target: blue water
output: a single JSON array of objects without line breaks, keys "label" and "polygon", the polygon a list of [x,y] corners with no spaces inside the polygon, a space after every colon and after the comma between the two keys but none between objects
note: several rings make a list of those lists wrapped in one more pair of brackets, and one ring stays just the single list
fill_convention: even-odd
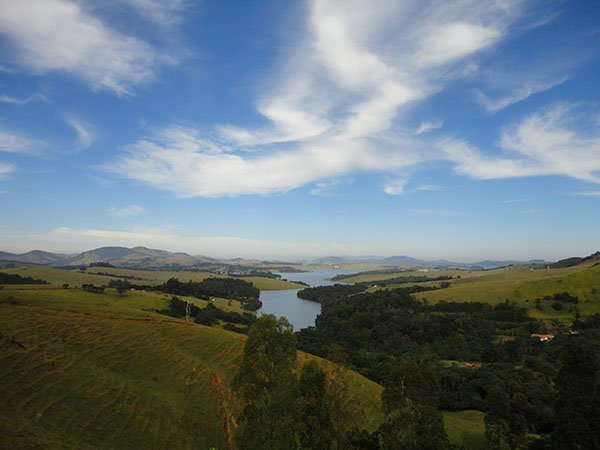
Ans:
[{"label": "blue water", "polygon": [[[321,305],[318,303],[300,299],[296,296],[299,289],[291,290],[269,291],[261,291],[260,295],[260,299],[263,305],[259,312],[265,314],[273,314],[278,317],[285,316],[292,325],[296,331],[309,326],[314,326],[316,317],[320,313]],[[357,272],[350,270],[342,270],[328,269],[326,270],[317,270],[309,272],[295,273],[281,273],[281,277],[290,281],[302,281],[309,284],[311,287],[318,286],[332,285],[337,282],[325,280],[339,274],[352,274]]]}]

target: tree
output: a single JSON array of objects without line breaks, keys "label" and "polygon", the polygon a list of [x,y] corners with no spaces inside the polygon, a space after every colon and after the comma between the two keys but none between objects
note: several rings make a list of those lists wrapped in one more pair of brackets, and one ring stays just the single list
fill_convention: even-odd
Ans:
[{"label": "tree", "polygon": [[562,365],[555,382],[558,392],[558,397],[555,405],[556,415],[556,425],[552,435],[552,447],[559,449],[565,448],[576,449],[600,449],[600,419],[600,362],[593,346],[584,336],[569,339],[564,348],[561,359]]},{"label": "tree", "polygon": [[487,442],[490,449],[517,449],[526,447],[527,422],[524,415],[528,405],[527,400],[523,394],[519,393],[515,394],[512,398],[500,387],[494,386],[489,392],[486,399],[485,433]]},{"label": "tree", "polygon": [[511,448],[509,444],[511,431],[507,418],[510,416],[509,396],[499,387],[494,387],[489,392],[486,399],[485,434],[486,440],[489,448],[495,450],[507,450]]},{"label": "tree", "polygon": [[347,355],[343,348],[336,344],[331,344],[328,349],[327,358],[331,363],[326,379],[327,386],[326,391],[332,425],[332,438],[330,446],[331,450],[344,450],[350,447],[349,437],[354,419],[355,410],[350,403],[350,395],[348,383],[348,378]]},{"label": "tree", "polygon": [[392,370],[382,395],[383,407],[385,418],[380,431],[380,440],[382,449],[445,449],[450,447],[445,430],[442,416],[437,406],[440,390],[438,382],[432,369],[428,364],[419,361],[411,356],[404,356]]},{"label": "tree", "polygon": [[238,438],[240,449],[256,449],[291,450],[300,448],[297,415],[297,385],[295,376],[293,371],[296,363],[296,342],[292,327],[285,318],[276,318],[272,315],[266,315],[259,318],[249,331],[240,368],[234,381],[234,385],[245,401],[246,405],[240,417],[242,426]]},{"label": "tree", "polygon": [[326,374],[313,359],[302,366],[298,387],[299,399],[300,441],[302,449],[311,449],[318,450],[331,448],[331,443],[333,435],[333,429],[329,405],[326,399]]}]

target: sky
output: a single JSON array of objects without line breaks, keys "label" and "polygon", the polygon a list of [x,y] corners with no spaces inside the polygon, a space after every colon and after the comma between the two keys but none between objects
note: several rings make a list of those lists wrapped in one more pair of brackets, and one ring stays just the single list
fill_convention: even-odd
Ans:
[{"label": "sky", "polygon": [[557,258],[589,254],[600,249],[600,3],[596,1],[447,0],[318,0],[297,2],[226,0],[0,0],[0,251],[23,252],[33,249],[73,253],[105,245],[143,246],[206,256],[292,259],[331,255],[408,255],[419,258],[456,260]]}]

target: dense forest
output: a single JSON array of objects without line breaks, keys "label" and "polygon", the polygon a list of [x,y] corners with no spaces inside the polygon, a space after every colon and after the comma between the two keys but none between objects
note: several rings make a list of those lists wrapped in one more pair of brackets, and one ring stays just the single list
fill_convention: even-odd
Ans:
[{"label": "dense forest", "polygon": [[[436,408],[457,411],[473,409],[486,413],[486,436],[491,448],[600,448],[600,391],[599,357],[600,351],[600,315],[575,320],[571,327],[555,331],[550,340],[542,341],[534,335],[548,333],[544,323],[528,316],[526,310],[507,301],[499,304],[440,302],[434,305],[415,300],[405,289],[384,290],[371,293],[353,293],[349,286],[330,286],[312,291],[322,303],[322,310],[316,321],[316,326],[301,330],[297,335],[298,348],[325,357],[331,345],[338,345],[347,353],[350,367],[390,389],[396,387],[398,364],[410,357],[432,371],[439,390],[435,402]],[[584,382],[577,377],[583,363],[590,369],[584,374],[588,388],[586,394],[574,386]],[[551,299],[558,302],[573,302],[577,299],[567,293],[556,293]],[[569,447],[561,446],[568,440],[582,444]]]}]

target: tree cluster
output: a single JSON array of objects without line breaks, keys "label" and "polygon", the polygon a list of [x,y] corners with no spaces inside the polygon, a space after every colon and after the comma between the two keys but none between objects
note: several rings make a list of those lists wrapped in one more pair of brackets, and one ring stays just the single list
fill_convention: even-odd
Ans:
[{"label": "tree cluster", "polygon": [[[203,309],[197,306],[188,302],[180,300],[177,296],[173,296],[170,301],[168,310],[162,312],[173,317],[184,318],[189,314],[190,318],[196,323],[208,326],[212,326],[216,325],[221,321],[226,322],[231,325],[227,329],[238,332],[247,332],[247,327],[256,321],[256,317],[248,313],[241,314],[236,312],[223,311],[212,303],[208,303]],[[242,327],[237,327],[234,325],[242,325]]]},{"label": "tree cluster", "polygon": [[41,279],[35,279],[31,277],[23,277],[17,274],[12,274],[0,272],[0,284],[9,284],[13,285],[24,284],[50,284],[46,281]]}]

